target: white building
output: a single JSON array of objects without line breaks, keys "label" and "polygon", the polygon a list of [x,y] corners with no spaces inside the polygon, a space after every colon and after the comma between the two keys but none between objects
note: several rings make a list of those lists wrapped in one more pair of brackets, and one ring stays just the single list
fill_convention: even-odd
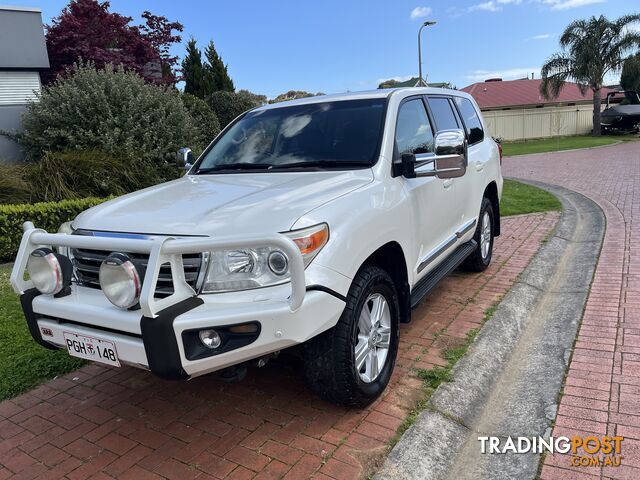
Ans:
[{"label": "white building", "polygon": [[[49,63],[40,9],[33,8],[13,7],[0,6],[0,130],[11,131],[19,131],[22,125],[21,118],[29,102],[37,100],[41,87],[40,72],[49,68]],[[6,137],[0,134],[0,162],[10,163],[20,160],[23,155],[18,145]]]}]

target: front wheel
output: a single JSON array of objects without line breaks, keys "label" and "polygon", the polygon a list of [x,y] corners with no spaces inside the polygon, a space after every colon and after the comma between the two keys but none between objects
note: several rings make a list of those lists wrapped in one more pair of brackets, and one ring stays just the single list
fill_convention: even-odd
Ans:
[{"label": "front wheel", "polygon": [[322,398],[335,403],[356,407],[363,407],[374,401],[384,390],[389,382],[396,358],[399,338],[399,302],[397,292],[393,281],[385,271],[377,267],[365,266],[356,275],[349,292],[345,308],[337,324],[331,329],[306,342],[303,350],[305,376],[312,390]]},{"label": "front wheel", "polygon": [[494,239],[494,228],[495,222],[493,208],[490,200],[484,197],[481,206],[478,224],[473,238],[479,246],[462,264],[462,268],[468,271],[479,272],[484,271],[489,265],[491,261]]}]

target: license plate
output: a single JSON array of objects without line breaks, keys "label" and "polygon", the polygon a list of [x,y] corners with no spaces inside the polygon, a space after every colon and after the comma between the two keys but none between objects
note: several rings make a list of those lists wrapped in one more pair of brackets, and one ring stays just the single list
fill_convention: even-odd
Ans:
[{"label": "license plate", "polygon": [[67,332],[63,332],[63,334],[68,351],[70,355],[84,359],[99,362],[118,367],[120,367],[120,363],[118,357],[116,348],[114,343],[109,341],[83,335]]}]

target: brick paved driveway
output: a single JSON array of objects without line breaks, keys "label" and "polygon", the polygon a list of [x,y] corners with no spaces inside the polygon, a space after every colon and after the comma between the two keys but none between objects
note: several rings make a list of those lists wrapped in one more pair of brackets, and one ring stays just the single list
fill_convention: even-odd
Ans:
[{"label": "brick paved driveway", "polygon": [[0,403],[0,478],[122,478],[139,479],[164,477],[178,480],[217,478],[354,478],[366,476],[385,453],[389,440],[424,391],[413,369],[444,365],[440,350],[460,343],[470,329],[479,327],[486,309],[504,294],[527,264],[557,220],[557,213],[521,216],[504,219],[503,234],[497,241],[492,267],[482,274],[456,274],[442,283],[414,313],[413,323],[402,326],[399,358],[392,381],[383,398],[366,410],[349,410],[331,405],[314,398],[303,383],[295,357],[282,358],[259,370],[251,370],[246,380],[238,384],[225,384],[213,377],[199,378],[187,383],[172,383],[158,380],[146,372],[128,368],[116,369],[91,365],[48,383],[20,397]]},{"label": "brick paved driveway", "polygon": [[640,142],[631,142],[606,148],[541,155],[506,158],[502,169],[505,175],[539,180],[567,187],[588,196],[599,204],[606,216],[607,226],[602,251],[569,368],[553,435],[621,435],[625,437],[622,446],[623,465],[618,468],[606,467],[571,467],[567,455],[548,456],[542,471],[542,479],[607,478],[640,479]]}]

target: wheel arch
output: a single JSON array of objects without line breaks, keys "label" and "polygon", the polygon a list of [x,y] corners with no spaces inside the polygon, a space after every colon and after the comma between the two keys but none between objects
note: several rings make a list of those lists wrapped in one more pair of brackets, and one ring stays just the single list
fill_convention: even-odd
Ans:
[{"label": "wheel arch", "polygon": [[409,323],[411,312],[410,290],[408,273],[406,260],[403,249],[399,243],[395,241],[391,241],[381,246],[368,257],[364,262],[362,266],[376,266],[386,271],[391,277],[396,285],[400,304],[400,319],[401,323]]},{"label": "wheel arch", "polygon": [[483,198],[487,198],[491,202],[494,214],[494,236],[499,236],[501,231],[500,226],[501,222],[500,217],[500,201],[499,201],[497,185],[495,181],[491,181],[486,187],[483,194]]}]

